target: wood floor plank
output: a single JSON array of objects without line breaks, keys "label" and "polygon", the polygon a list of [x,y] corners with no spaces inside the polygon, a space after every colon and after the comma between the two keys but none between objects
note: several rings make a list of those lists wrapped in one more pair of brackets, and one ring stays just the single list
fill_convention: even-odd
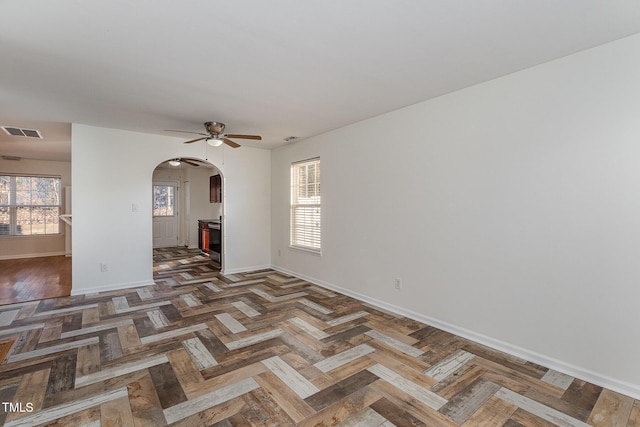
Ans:
[{"label": "wood floor plank", "polygon": [[459,393],[483,375],[486,371],[479,367],[472,364],[467,364],[452,375],[449,376],[432,387],[430,389],[446,399],[449,399]]},{"label": "wood floor plank", "polygon": [[590,415],[587,421],[590,425],[596,427],[625,426],[629,419],[634,406],[634,399],[609,390],[603,390]]},{"label": "wood floor plank", "polygon": [[193,361],[188,352],[183,348],[181,348],[176,350],[168,352],[166,355],[170,363],[172,369],[187,397],[187,398],[191,398],[191,390],[197,390],[200,383],[205,382],[198,368]]},{"label": "wood floor plank", "polygon": [[523,388],[534,388],[541,392],[553,397],[560,398],[565,392],[565,390],[545,382],[540,379],[526,375],[519,370],[511,368],[511,364],[506,366],[496,362],[479,357],[474,357],[473,363],[489,371],[496,373],[497,377],[493,377],[492,381],[502,384],[502,380],[507,383],[511,382],[520,384]]},{"label": "wood floor plank", "polygon": [[[212,392],[218,389],[226,387],[250,378],[254,378],[258,375],[268,370],[262,363],[256,362],[247,365],[242,363],[243,366],[239,368],[228,370],[222,370],[221,368],[219,375],[214,376],[210,379],[206,379],[202,382],[187,390],[188,396],[198,396]],[[216,368],[220,368],[219,364]]]},{"label": "wood floor plank", "polygon": [[162,364],[150,367],[149,372],[156,390],[162,408],[165,409],[184,402],[188,399],[187,398],[171,366],[168,361]]},{"label": "wood floor plank", "polygon": [[0,363],[4,362],[5,359],[7,355],[11,349],[14,341],[10,340],[11,341],[7,341],[0,343]]},{"label": "wood floor plank", "polygon": [[476,356],[463,350],[459,350],[448,357],[433,365],[428,369],[424,373],[437,381],[441,381],[464,366],[468,362]]},{"label": "wood floor plank", "polygon": [[[6,384],[0,387],[0,398],[2,402],[12,402],[19,386],[18,382],[21,380],[18,378],[13,380],[14,383],[10,384]],[[7,416],[11,413],[3,409],[0,413],[0,424],[4,426]]]},{"label": "wood floor plank", "polygon": [[131,323],[120,326],[117,327],[117,332],[123,352],[127,353],[131,349],[140,346],[141,342],[140,338],[135,327],[132,322]]},{"label": "wood floor plank", "polygon": [[481,427],[501,426],[507,422],[511,416],[518,408],[517,406],[496,397],[491,397],[485,404],[469,418],[466,422],[462,424],[462,427]]},{"label": "wood floor plank", "polygon": [[101,416],[100,421],[101,427],[134,427],[134,422],[132,413],[129,402],[128,396],[125,396],[118,399],[103,403],[100,407]]},{"label": "wood floor plank", "polygon": [[480,378],[466,388],[448,401],[438,411],[458,424],[462,424],[468,419],[481,407],[500,389],[499,385],[484,380]]},{"label": "wood floor plank", "polygon": [[[407,357],[398,354],[394,351],[376,351],[367,355],[368,358],[381,364],[399,373],[405,378],[422,386],[430,388],[438,383],[435,380],[422,372],[424,365],[415,361],[407,363]],[[372,347],[377,348],[375,343],[370,343]]]},{"label": "wood floor plank", "polygon": [[102,335],[100,341],[100,353],[102,362],[107,362],[119,359],[123,356],[122,348],[119,337],[117,332],[111,332]]},{"label": "wood floor plank", "polygon": [[188,427],[201,426],[224,427],[232,427],[241,425],[243,424],[233,424],[228,420],[247,409],[247,404],[243,397],[239,396],[187,417],[172,424],[172,427]]},{"label": "wood floor plank", "polygon": [[573,418],[583,421],[587,420],[591,411],[586,411],[570,403],[563,399],[558,399],[533,388],[528,390],[521,394],[542,404],[559,411]]},{"label": "wood floor plank", "polygon": [[164,409],[164,414],[168,423],[176,422],[189,416],[205,410],[236,397],[240,396],[253,390],[259,387],[259,386],[252,377],[238,382],[188,400]]},{"label": "wood floor plank", "polygon": [[584,421],[586,421],[591,413],[603,389],[603,388],[578,379],[575,379],[562,396],[561,399],[569,403],[574,409],[574,416]]},{"label": "wood floor plank", "polygon": [[262,388],[274,401],[278,403],[293,421],[297,423],[302,421],[315,414],[314,409],[306,403],[300,395],[289,389],[283,381],[270,371],[266,371],[256,376],[255,379]]},{"label": "wood floor plank", "polygon": [[457,426],[457,424],[439,412],[437,410],[392,384],[382,379],[371,384],[369,387],[374,390],[389,401],[398,408],[400,412],[406,412],[428,426],[451,427]]},{"label": "wood floor plank", "polygon": [[364,356],[375,351],[375,349],[365,344],[362,344],[351,349],[337,354],[314,364],[314,366],[324,372],[327,372],[340,367],[356,359]]},{"label": "wood floor plank", "polygon": [[193,338],[182,341],[182,344],[184,348],[189,354],[192,360],[196,365],[199,370],[210,368],[218,365],[217,361],[198,337]]},{"label": "wood floor plank", "polygon": [[29,427],[57,420],[59,418],[64,417],[89,408],[98,405],[127,396],[126,388],[122,388],[87,397],[82,399],[52,407],[20,417],[6,423],[4,427]]},{"label": "wood floor plank", "polygon": [[[425,425],[423,422],[402,408],[394,404],[386,398],[383,397],[369,406],[370,408],[387,420],[394,426],[403,427]],[[363,424],[363,427],[367,425],[369,424]]]},{"label": "wood floor plank", "polygon": [[53,322],[48,322],[44,328],[40,337],[39,342],[44,343],[57,340],[61,338],[62,334],[62,322],[55,321]]},{"label": "wood floor plank", "polygon": [[49,381],[48,381],[46,389],[46,395],[50,396],[59,393],[59,392],[69,390],[74,388],[76,367],[77,363],[77,354],[70,354],[56,359],[54,360],[50,369]]},{"label": "wood floor plank", "polygon": [[131,362],[114,365],[96,372],[80,377],[76,377],[76,387],[80,387],[102,381],[119,376],[151,367],[168,363],[168,359],[165,354],[161,354],[141,359],[135,360]]},{"label": "wood floor plank", "polygon": [[640,400],[635,400],[634,403],[632,410],[630,414],[628,422],[627,427],[640,427]]},{"label": "wood floor plank", "polygon": [[547,421],[554,423],[561,423],[566,426],[587,427],[588,424],[547,406],[505,388],[501,388],[496,394],[497,397],[521,408]]},{"label": "wood floor plank", "polygon": [[276,356],[263,360],[262,363],[289,388],[297,395],[304,399],[318,392],[319,390],[314,384],[309,381],[302,375],[278,356]]},{"label": "wood floor plank", "polygon": [[316,377],[313,377],[313,382],[318,388],[323,389],[329,387],[365,370],[377,364],[377,362],[367,356],[356,359],[342,366],[338,369],[333,370]]},{"label": "wood floor plank", "polygon": [[312,416],[298,423],[299,427],[324,426],[332,426],[337,425],[352,416],[358,413],[378,400],[382,397],[375,391],[368,387],[364,387],[338,400],[334,403]]},{"label": "wood floor plank", "polygon": [[411,396],[426,405],[436,410],[440,409],[448,401],[419,383],[409,380],[396,372],[381,364],[377,364],[367,369],[368,371]]},{"label": "wood floor plank", "polygon": [[365,370],[357,373],[349,377],[342,380],[337,383],[314,394],[305,399],[305,402],[315,410],[319,411],[333,404],[345,396],[352,394],[365,387],[371,383],[378,380],[377,376],[369,371]]},{"label": "wood floor plank", "polygon": [[264,425],[291,426],[295,423],[277,402],[272,399],[270,395],[260,388],[258,388],[242,396],[247,403],[247,408],[242,412],[245,416],[251,425]]},{"label": "wood floor plank", "polygon": [[87,409],[78,411],[66,416],[62,416],[44,425],[47,427],[68,427],[72,426],[93,427],[100,427],[100,406],[94,406]]},{"label": "wood floor plank", "polygon": [[522,409],[517,409],[513,414],[510,419],[514,424],[514,426],[535,427],[553,427],[557,426],[557,424],[545,420],[529,412]]},{"label": "wood floor plank", "polygon": [[[51,369],[43,369],[23,375],[19,385],[12,399],[8,400],[10,402],[16,402],[25,404],[30,403],[34,411],[37,411],[42,409],[50,373]],[[7,421],[15,419],[18,415],[22,415],[18,412],[8,412],[6,418]]]},{"label": "wood floor plank", "polygon": [[130,382],[127,386],[131,411],[135,427],[156,427],[166,424],[166,420],[151,376],[149,375],[137,381]]}]

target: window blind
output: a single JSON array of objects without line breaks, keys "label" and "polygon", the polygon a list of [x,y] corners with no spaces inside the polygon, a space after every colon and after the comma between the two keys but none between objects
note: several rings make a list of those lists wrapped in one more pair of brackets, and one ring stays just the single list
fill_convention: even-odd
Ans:
[{"label": "window blind", "polygon": [[319,253],[321,249],[321,207],[320,184],[320,158],[316,158],[291,164],[291,207],[290,246]]}]

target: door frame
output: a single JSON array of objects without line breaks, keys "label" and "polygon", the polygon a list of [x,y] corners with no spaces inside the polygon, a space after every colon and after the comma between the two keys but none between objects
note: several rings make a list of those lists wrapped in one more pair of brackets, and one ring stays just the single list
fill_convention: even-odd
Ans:
[{"label": "door frame", "polygon": [[153,188],[157,185],[161,185],[172,186],[175,188],[174,201],[173,199],[175,213],[173,217],[175,222],[176,237],[175,246],[179,246],[181,232],[180,228],[181,228],[180,216],[181,212],[180,205],[181,205],[180,200],[180,182],[175,180],[152,180],[152,190],[151,199],[152,207],[152,248],[161,247],[169,247],[171,246],[156,246],[154,241],[155,239],[154,226],[153,228],[154,222],[156,217],[153,214]]}]

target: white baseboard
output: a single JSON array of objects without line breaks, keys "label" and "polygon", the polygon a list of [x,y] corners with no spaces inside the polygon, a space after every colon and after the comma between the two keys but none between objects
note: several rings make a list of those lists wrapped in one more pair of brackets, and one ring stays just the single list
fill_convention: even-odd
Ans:
[{"label": "white baseboard", "polygon": [[[147,286],[155,284],[153,280],[149,281],[144,281],[124,283],[117,284],[113,284],[90,288],[86,287],[76,288],[72,285],[71,296],[79,295],[83,295],[101,292],[112,291]],[[226,270],[221,273],[227,275],[254,271],[259,270],[270,269],[272,265],[260,265],[258,266],[244,267]]]},{"label": "white baseboard", "polygon": [[546,367],[628,396],[640,400],[640,385],[631,383],[605,375],[517,346],[422,314],[391,304],[370,297],[315,278],[304,275],[272,264],[271,268],[286,274],[297,277],[312,283],[341,293],[393,313],[398,314],[445,331],[461,337],[517,357]]},{"label": "white baseboard", "polygon": [[152,279],[151,281],[144,281],[123,283],[106,285],[97,287],[93,287],[75,288],[72,284],[71,296],[80,295],[84,295],[102,292],[119,290],[153,285],[155,284]]},{"label": "white baseboard", "polygon": [[49,257],[54,256],[60,256],[65,255],[67,254],[63,251],[59,252],[36,253],[29,254],[25,254],[9,255],[0,256],[0,260],[22,259],[29,258]]}]

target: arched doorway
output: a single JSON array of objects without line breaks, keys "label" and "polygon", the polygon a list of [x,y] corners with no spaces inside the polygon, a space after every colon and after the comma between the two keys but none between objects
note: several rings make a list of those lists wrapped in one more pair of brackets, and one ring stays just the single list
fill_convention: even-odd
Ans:
[{"label": "arched doorway", "polygon": [[[165,160],[155,168],[152,179],[153,183],[152,193],[153,207],[153,237],[154,261],[158,252],[170,253],[174,250],[205,255],[210,258],[216,268],[222,269],[224,261],[222,242],[222,221],[224,214],[222,179],[221,171],[206,160],[188,157]],[[214,182],[220,183],[214,190]]]}]

